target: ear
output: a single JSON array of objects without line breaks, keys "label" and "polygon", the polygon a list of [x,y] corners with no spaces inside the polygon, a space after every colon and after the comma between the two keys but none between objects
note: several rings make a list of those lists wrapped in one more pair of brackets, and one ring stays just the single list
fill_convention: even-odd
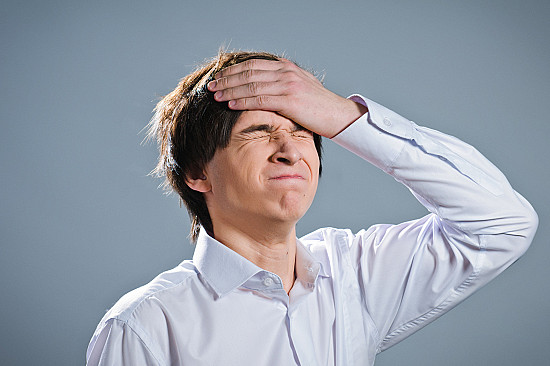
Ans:
[{"label": "ear", "polygon": [[188,176],[187,175],[185,180],[187,185],[192,189],[199,192],[205,193],[211,191],[212,188],[209,180],[204,172],[201,172],[196,178],[194,177]]}]

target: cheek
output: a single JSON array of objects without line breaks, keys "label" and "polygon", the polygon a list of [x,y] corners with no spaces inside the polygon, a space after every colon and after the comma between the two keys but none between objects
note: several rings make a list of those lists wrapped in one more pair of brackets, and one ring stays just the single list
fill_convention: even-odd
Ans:
[{"label": "cheek", "polygon": [[318,180],[320,163],[319,157],[315,148],[314,146],[312,150],[310,147],[307,151],[306,163],[307,163],[311,171],[312,177],[316,180]]},{"label": "cheek", "polygon": [[319,158],[315,150],[314,156],[312,158],[310,167],[312,178],[311,194],[311,199],[312,201],[317,191],[319,180],[319,171],[320,163]]},{"label": "cheek", "polygon": [[232,196],[240,196],[247,195],[257,190],[260,184],[260,172],[258,164],[255,161],[252,156],[244,154],[232,159],[228,159],[220,163],[219,169],[216,170],[214,185],[218,192],[224,192],[224,194]]}]

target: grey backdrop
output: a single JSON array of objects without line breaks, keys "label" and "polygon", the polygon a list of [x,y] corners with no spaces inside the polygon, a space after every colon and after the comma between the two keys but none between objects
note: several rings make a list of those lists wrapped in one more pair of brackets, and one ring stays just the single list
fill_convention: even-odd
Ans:
[{"label": "grey backdrop", "polygon": [[[517,190],[531,201],[540,215],[540,228],[530,251],[510,269],[451,313],[378,357],[377,365],[546,365],[550,357],[549,247],[548,140],[550,134],[547,109],[550,103],[550,6],[548,1],[256,1],[188,1],[3,1],[0,8],[1,72],[0,110],[1,228],[0,266],[0,365],[83,365],[86,345],[103,313],[124,293],[149,281],[158,273],[192,256],[193,248],[187,241],[188,218],[175,196],[164,196],[157,188],[159,181],[147,176],[157,160],[155,145],[141,146],[143,128],[158,97],[170,91],[195,63],[215,54],[219,46],[282,52],[302,65],[326,73],[326,86],[344,96],[358,91],[421,124],[452,134],[473,144],[502,169]],[[355,230],[380,222],[395,223],[425,215],[425,209],[397,182],[325,139],[325,172],[315,204],[299,225],[300,235],[322,226],[349,227]]]}]

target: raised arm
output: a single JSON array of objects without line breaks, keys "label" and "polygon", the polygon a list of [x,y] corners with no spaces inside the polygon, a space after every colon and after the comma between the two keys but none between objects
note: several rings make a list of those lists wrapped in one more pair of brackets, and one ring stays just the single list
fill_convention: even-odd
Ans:
[{"label": "raised arm", "polygon": [[[253,60],[223,70],[209,86],[217,101],[227,101],[232,109],[261,109],[274,111],[319,134],[330,138],[384,171],[409,188],[413,194],[432,214],[420,219],[397,225],[376,225],[355,235],[346,230],[322,230],[303,239],[311,245],[319,242],[348,244],[329,248],[331,258],[348,258],[349,266],[345,260],[332,261],[333,276],[342,275],[338,283],[344,292],[354,289],[357,302],[350,300],[338,306],[364,312],[364,325],[349,324],[349,329],[375,327],[377,351],[383,350],[409,335],[450,309],[501,272],[523,254],[532,241],[538,222],[537,215],[527,201],[512,188],[502,173],[473,147],[451,136],[420,126],[372,101],[357,95],[346,100],[325,89],[313,76],[286,60],[276,61]],[[356,335],[367,334],[362,330],[357,330]]]},{"label": "raised arm", "polygon": [[347,232],[347,240],[350,244],[350,255],[363,287],[361,296],[367,307],[367,312],[378,332],[378,351],[384,350],[440,316],[499,274],[521,256],[528,248],[536,231],[538,219],[530,204],[518,193],[514,191],[502,173],[476,149],[454,137],[420,126],[376,103],[360,96],[352,96],[353,99],[368,106],[369,112],[336,137],[333,140],[385,171],[410,189],[413,194],[432,214],[420,219],[396,225],[377,225],[353,235]]}]

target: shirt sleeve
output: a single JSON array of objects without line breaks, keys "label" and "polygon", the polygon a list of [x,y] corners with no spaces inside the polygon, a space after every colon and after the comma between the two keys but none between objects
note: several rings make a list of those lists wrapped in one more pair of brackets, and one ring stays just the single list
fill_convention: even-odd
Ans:
[{"label": "shirt sleeve", "polygon": [[162,365],[153,355],[142,338],[138,334],[128,323],[115,319],[111,319],[102,325],[103,328],[98,330],[92,339],[88,348],[87,357],[87,365],[90,366],[152,365]]},{"label": "shirt sleeve", "polygon": [[348,233],[349,252],[359,283],[365,314],[376,328],[379,343],[377,351],[383,351],[439,317],[500,273],[522,255],[531,243],[538,224],[538,218],[530,204],[518,193],[514,191],[502,173],[473,147],[456,138],[416,124],[388,109],[359,95],[353,95],[351,99],[366,106],[369,111],[332,140],[375,165],[409,188],[412,194],[432,213],[420,219],[396,225],[377,225],[356,234]]}]

